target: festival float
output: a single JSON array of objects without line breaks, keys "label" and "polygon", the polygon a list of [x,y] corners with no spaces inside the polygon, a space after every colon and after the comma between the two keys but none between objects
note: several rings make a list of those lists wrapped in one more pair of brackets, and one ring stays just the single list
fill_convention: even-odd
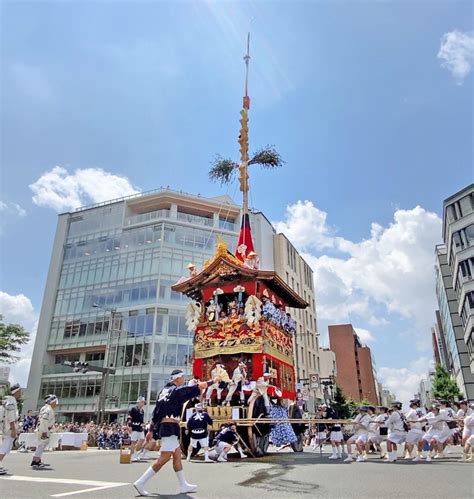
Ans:
[{"label": "festival float", "polygon": [[[248,151],[248,114],[250,102],[247,92],[249,53],[247,45],[247,54],[244,58],[247,69],[239,138],[241,158],[239,163],[218,157],[210,173],[211,179],[226,183],[232,180],[234,173],[238,172],[243,199],[241,229],[237,248],[232,252],[221,238],[218,242],[215,254],[199,271],[192,265],[188,266],[190,274],[171,287],[174,291],[182,293],[191,299],[187,311],[187,328],[194,332],[192,374],[202,380],[219,379],[206,393],[207,410],[216,423],[213,430],[217,430],[220,422],[231,419],[237,423],[241,439],[254,456],[266,454],[270,424],[268,416],[269,397],[279,397],[293,403],[296,398],[293,347],[294,322],[286,313],[286,308],[303,309],[309,305],[274,271],[261,269],[254,249],[250,225],[248,202],[249,184],[248,168],[257,164],[267,168],[277,168],[283,163],[279,155],[273,148],[264,148],[250,158]],[[183,417],[185,422],[196,401],[190,401],[184,410]],[[184,430],[182,442],[186,445]]]}]

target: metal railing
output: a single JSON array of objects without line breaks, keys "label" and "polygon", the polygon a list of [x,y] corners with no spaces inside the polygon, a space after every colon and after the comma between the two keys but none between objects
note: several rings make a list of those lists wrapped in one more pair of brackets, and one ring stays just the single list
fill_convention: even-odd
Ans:
[{"label": "metal railing", "polygon": [[166,218],[170,218],[170,209],[161,209],[150,212],[130,216],[125,219],[125,225],[132,225],[149,221],[157,219]]}]

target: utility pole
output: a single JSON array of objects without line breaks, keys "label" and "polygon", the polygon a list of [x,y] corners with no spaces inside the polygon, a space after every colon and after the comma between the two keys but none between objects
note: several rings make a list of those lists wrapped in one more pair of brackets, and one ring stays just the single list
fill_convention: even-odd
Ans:
[{"label": "utility pole", "polygon": [[112,308],[104,307],[94,302],[93,307],[98,308],[110,313],[110,317],[109,326],[107,332],[106,347],[104,361],[105,359],[105,371],[98,371],[103,372],[98,404],[98,424],[102,424],[105,418],[106,404],[106,396],[108,388],[109,375],[115,373],[115,369],[110,368],[110,345],[113,333],[113,329],[117,308]]}]

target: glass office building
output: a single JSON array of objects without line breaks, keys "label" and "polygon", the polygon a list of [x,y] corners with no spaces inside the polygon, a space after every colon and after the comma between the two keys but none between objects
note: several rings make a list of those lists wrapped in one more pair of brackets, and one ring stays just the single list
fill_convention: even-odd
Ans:
[{"label": "glass office building", "polygon": [[[94,420],[97,409],[102,375],[93,372],[77,373],[63,365],[63,361],[79,361],[103,367],[108,365],[116,370],[109,380],[105,406],[109,418],[114,419],[128,409],[141,394],[153,405],[158,391],[168,379],[170,370],[178,367],[191,372],[190,359],[192,351],[192,334],[187,330],[185,316],[187,299],[171,290],[170,285],[188,273],[186,267],[191,261],[199,268],[213,255],[217,236],[222,236],[232,250],[236,246],[239,227],[240,208],[227,196],[209,199],[164,189],[153,193],[134,196],[89,207],[60,215],[39,323],[29,380],[25,408],[37,408],[48,393],[56,393],[60,400],[60,413],[70,419]],[[109,350],[105,349],[110,333]]]}]

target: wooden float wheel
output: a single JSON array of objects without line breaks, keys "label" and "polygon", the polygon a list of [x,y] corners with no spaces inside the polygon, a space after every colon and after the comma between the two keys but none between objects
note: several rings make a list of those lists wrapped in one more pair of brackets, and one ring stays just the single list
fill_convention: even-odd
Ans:
[{"label": "wooden float wheel", "polygon": [[[185,456],[187,455],[188,448],[190,444],[190,436],[186,434],[186,428],[184,425],[180,430],[180,446],[182,451]],[[181,417],[181,421],[186,422],[187,420],[186,418],[187,410],[194,407],[198,402],[196,399],[193,399],[188,401],[184,404],[182,413]],[[197,454],[200,448],[193,450],[193,455]]]},{"label": "wooden float wheel", "polygon": [[297,440],[297,441],[291,444],[291,447],[294,452],[303,452],[304,444],[304,434],[296,434]]},{"label": "wooden float wheel", "polygon": [[[265,456],[268,452],[270,432],[270,424],[256,423],[253,425],[248,427],[247,432],[247,437],[246,442],[256,457],[260,457]],[[265,417],[266,412],[263,397],[259,396],[251,402],[247,410],[248,418],[258,419],[258,416]]]}]

